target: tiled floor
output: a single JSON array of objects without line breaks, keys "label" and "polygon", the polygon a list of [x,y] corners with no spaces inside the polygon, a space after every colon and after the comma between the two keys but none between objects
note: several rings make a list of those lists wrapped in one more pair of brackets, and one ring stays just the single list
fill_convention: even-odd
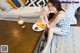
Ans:
[{"label": "tiled floor", "polygon": [[[52,42],[52,48],[51,46],[52,50],[51,48],[51,53],[80,53],[80,42],[79,44],[80,40],[80,36],[78,35],[80,35],[79,31],[80,33],[80,27],[70,27],[72,28],[71,31],[70,35],[66,36],[54,36],[54,38]],[[48,53],[50,53],[49,51]]]}]

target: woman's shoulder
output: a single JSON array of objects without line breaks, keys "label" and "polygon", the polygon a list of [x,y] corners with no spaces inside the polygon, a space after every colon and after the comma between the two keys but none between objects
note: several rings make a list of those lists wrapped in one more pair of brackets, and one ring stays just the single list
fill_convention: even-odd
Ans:
[{"label": "woman's shoulder", "polygon": [[65,11],[61,10],[61,12],[60,10],[58,14],[63,20],[66,16],[66,15]]},{"label": "woman's shoulder", "polygon": [[58,14],[63,15],[61,16],[66,16],[66,12],[62,10],[61,11],[60,10]]},{"label": "woman's shoulder", "polygon": [[60,9],[59,14],[65,14],[65,11],[61,10]]}]

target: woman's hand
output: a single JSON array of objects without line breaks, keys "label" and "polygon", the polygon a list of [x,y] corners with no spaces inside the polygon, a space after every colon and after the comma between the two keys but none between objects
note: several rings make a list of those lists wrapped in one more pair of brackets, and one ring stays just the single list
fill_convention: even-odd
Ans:
[{"label": "woman's hand", "polygon": [[46,12],[44,7],[41,7],[41,9],[40,14],[41,18],[45,16]]},{"label": "woman's hand", "polygon": [[47,28],[50,28],[50,25],[47,23],[46,22]]},{"label": "woman's hand", "polygon": [[45,13],[46,15],[45,10],[45,8],[43,7],[41,7],[40,16],[41,21],[44,23],[46,23],[45,18]]}]

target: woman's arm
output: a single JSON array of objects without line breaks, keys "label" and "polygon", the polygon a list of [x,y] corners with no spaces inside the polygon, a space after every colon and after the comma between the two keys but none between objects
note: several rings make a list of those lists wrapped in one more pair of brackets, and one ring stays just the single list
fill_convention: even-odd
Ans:
[{"label": "woman's arm", "polygon": [[45,12],[45,17],[44,17],[47,24],[49,23],[48,18]]},{"label": "woman's arm", "polygon": [[49,23],[48,18],[46,14],[46,11],[44,7],[42,7],[41,10],[40,15],[40,19],[43,21],[41,22]]},{"label": "woman's arm", "polygon": [[55,27],[58,22],[62,19],[65,18],[61,16],[64,16],[65,11],[64,13],[64,11],[60,11],[53,21],[49,24],[49,28]]}]

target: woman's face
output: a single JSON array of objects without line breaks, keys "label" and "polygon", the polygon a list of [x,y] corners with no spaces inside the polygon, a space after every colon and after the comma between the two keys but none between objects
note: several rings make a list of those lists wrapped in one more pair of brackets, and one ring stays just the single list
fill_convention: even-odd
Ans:
[{"label": "woman's face", "polygon": [[48,2],[48,8],[50,12],[51,13],[55,13],[56,9],[53,5],[52,3]]}]

